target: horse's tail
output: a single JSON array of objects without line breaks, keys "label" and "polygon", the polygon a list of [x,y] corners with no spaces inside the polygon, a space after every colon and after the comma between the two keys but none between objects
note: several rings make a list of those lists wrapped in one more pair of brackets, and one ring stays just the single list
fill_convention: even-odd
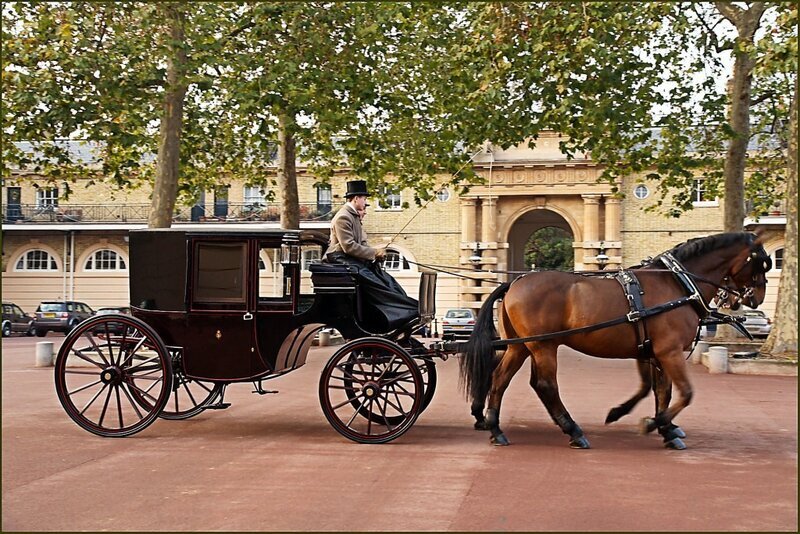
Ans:
[{"label": "horse's tail", "polygon": [[493,319],[493,308],[494,302],[503,297],[510,287],[511,283],[503,283],[493,291],[481,307],[472,332],[466,345],[460,363],[460,374],[461,384],[467,397],[474,403],[478,401],[482,403],[488,393],[495,364],[494,357],[495,352],[492,345],[492,340],[498,336]]}]

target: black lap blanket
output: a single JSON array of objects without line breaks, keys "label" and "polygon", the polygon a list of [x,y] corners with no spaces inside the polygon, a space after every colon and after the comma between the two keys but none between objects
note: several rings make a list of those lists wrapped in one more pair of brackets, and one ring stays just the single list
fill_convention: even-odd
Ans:
[{"label": "black lap blanket", "polygon": [[351,265],[357,267],[357,276],[362,307],[360,320],[369,331],[376,333],[385,333],[402,326],[418,316],[418,301],[408,296],[404,290],[394,278],[383,270],[378,262],[366,262],[341,254],[334,254],[325,258],[332,263],[338,263]]}]

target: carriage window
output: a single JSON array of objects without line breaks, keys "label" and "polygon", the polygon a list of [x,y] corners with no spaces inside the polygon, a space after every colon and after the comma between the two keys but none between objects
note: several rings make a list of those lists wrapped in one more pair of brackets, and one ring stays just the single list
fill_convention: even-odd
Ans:
[{"label": "carriage window", "polygon": [[235,303],[244,305],[246,301],[246,243],[198,243],[196,250],[194,276],[194,294],[193,298],[195,302]]},{"label": "carriage window", "polygon": [[313,263],[319,263],[321,260],[321,253],[322,247],[319,245],[302,245],[302,254],[301,258],[302,264],[301,263],[302,270],[309,271],[309,265]]},{"label": "carriage window", "polygon": [[271,247],[262,245],[259,252],[259,260],[258,264],[259,272],[259,291],[258,295],[260,300],[267,299],[289,299],[291,295],[291,279],[287,274],[281,261],[281,250],[280,246],[275,246]]}]

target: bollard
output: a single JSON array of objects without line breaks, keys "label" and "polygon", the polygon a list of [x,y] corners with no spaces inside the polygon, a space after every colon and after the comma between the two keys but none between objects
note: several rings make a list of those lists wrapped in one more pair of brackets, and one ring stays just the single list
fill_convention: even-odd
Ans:
[{"label": "bollard", "polygon": [[42,367],[53,366],[54,364],[53,342],[46,341],[36,342],[35,365],[37,367]]},{"label": "bollard", "polygon": [[326,346],[330,345],[331,338],[331,334],[329,330],[324,329],[319,332],[318,336],[319,346]]},{"label": "bollard", "polygon": [[695,347],[690,356],[691,363],[698,364],[702,362],[702,354],[708,350],[708,342],[699,341]]},{"label": "bollard", "polygon": [[708,351],[708,365],[709,373],[719,374],[728,372],[728,348],[721,346],[711,346]]}]

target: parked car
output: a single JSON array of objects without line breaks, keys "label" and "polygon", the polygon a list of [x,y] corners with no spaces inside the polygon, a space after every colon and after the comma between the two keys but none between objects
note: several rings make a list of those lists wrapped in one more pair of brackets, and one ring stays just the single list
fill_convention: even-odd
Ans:
[{"label": "parked car", "polygon": [[442,321],[442,334],[445,335],[451,334],[457,336],[469,336],[473,330],[475,322],[475,314],[474,310],[467,308],[460,308],[456,309],[451,309],[447,311]]},{"label": "parked car", "polygon": [[44,301],[38,306],[33,323],[33,327],[35,332],[38,337],[44,337],[48,331],[69,332],[82,321],[94,315],[94,310],[85,303],[74,301]]},{"label": "parked car", "polygon": [[13,303],[7,302],[2,302],[2,336],[7,337],[14,333],[23,333],[27,335],[33,335],[33,330],[32,324],[33,322],[33,316],[23,311],[20,307]]},{"label": "parked car", "polygon": [[748,332],[755,337],[767,337],[772,328],[772,323],[770,318],[768,318],[764,312],[760,310],[746,310],[739,313],[739,314],[744,316],[745,319],[743,325]]},{"label": "parked car", "polygon": [[[120,335],[124,333],[125,326],[121,323],[111,322],[103,325],[95,329],[95,333],[104,334],[106,333],[106,324],[108,327],[108,332],[112,334],[116,334]],[[116,307],[103,307],[96,310],[95,315],[121,314],[126,315],[131,315],[130,307],[126,306],[118,306]]]}]

